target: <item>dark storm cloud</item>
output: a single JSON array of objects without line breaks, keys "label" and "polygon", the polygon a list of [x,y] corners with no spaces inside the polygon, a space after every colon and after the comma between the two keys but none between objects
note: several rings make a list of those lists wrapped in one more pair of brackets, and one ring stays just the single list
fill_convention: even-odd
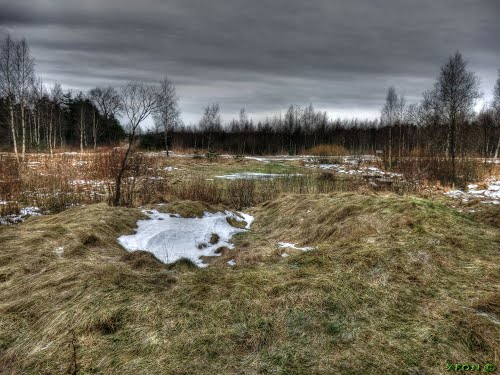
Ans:
[{"label": "dark storm cloud", "polygon": [[488,96],[500,62],[500,49],[498,45],[500,6],[498,0],[379,0],[342,1],[338,0],[269,0],[265,1],[223,0],[198,1],[190,0],[120,0],[71,2],[66,0],[28,0],[15,2],[0,0],[0,27],[18,37],[26,36],[37,60],[38,72],[49,81],[56,80],[71,88],[85,90],[96,85],[119,85],[130,79],[156,80],[165,73],[177,84],[185,117],[188,122],[199,118],[202,107],[209,102],[217,101],[221,103],[226,119],[236,116],[238,109],[243,106],[260,117],[283,110],[290,103],[305,105],[311,102],[335,116],[376,116],[389,85],[394,85],[412,101],[419,100],[421,93],[432,85],[441,65],[451,53],[460,49],[483,80],[483,89]]}]

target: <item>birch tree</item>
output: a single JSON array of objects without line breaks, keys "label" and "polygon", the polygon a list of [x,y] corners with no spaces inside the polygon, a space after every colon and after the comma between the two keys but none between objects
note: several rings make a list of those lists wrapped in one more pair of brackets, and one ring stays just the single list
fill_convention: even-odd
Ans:
[{"label": "birch tree", "polygon": [[494,158],[497,160],[500,152],[500,71],[499,69],[498,78],[494,87],[493,100],[493,105],[492,105],[494,113],[494,119],[495,121],[498,134],[498,140],[497,145],[495,151]]},{"label": "birch tree", "polygon": [[392,129],[394,125],[398,119],[398,108],[400,103],[395,88],[391,86],[388,90],[386,97],[386,101],[382,109],[381,120],[384,125],[388,126],[389,130],[388,151],[389,169],[392,168]]},{"label": "birch tree", "polygon": [[479,90],[480,81],[474,73],[467,70],[467,65],[460,53],[456,52],[441,69],[441,71],[433,90],[429,92],[426,96],[427,105],[433,110],[437,117],[439,122],[447,127],[446,137],[447,153],[451,159],[452,167],[452,174],[454,181],[456,178],[456,163],[457,135],[459,127],[473,114],[476,101],[481,97]]},{"label": "birch tree", "polygon": [[19,101],[21,125],[22,159],[24,160],[26,148],[26,120],[25,116],[27,100],[29,95],[29,91],[33,84],[34,80],[34,69],[35,65],[34,60],[31,56],[29,47],[25,39],[23,39],[19,42],[15,43],[15,55],[14,60],[15,78],[15,85],[16,95]]},{"label": "birch tree", "polygon": [[157,126],[163,130],[165,147],[167,153],[167,157],[169,156],[168,143],[169,132],[173,130],[180,121],[180,116],[179,101],[174,84],[166,77],[160,82],[160,86],[158,90],[157,107],[154,118]]},{"label": "birch tree", "polygon": [[220,107],[218,103],[214,103],[204,108],[204,112],[202,118],[200,119],[199,126],[203,133],[208,134],[208,142],[207,146],[209,154],[212,150],[212,137],[214,133],[219,133],[222,128],[222,122],[220,112]]},{"label": "birch tree", "polygon": [[16,48],[15,40],[12,40],[11,36],[8,34],[0,46],[0,92],[1,96],[6,98],[9,111],[9,121],[12,140],[13,148],[17,162],[19,162],[19,159],[17,143],[17,133],[15,125],[14,112],[14,107],[16,99],[16,77],[15,70]]}]

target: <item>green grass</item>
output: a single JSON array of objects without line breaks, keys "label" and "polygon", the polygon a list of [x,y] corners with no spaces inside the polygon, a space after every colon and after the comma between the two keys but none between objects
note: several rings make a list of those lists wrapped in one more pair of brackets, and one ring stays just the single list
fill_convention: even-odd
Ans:
[{"label": "green grass", "polygon": [[290,174],[299,173],[304,170],[296,161],[269,162],[266,163],[250,159],[237,160],[231,159],[221,159],[212,162],[204,159],[198,160],[193,160],[189,159],[183,160],[176,159],[172,162],[172,166],[182,168],[170,174],[193,177],[200,176],[211,178],[217,176],[229,174],[251,172],[281,174]]},{"label": "green grass", "polygon": [[[237,249],[227,251],[207,269],[197,269],[185,262],[166,267],[142,252],[130,257],[114,240],[121,234],[131,233],[141,215],[140,211],[97,205],[73,209],[57,215],[35,218],[20,226],[0,230],[0,374],[65,374],[72,370],[76,361],[78,374],[443,374],[447,362],[499,363],[500,329],[495,320],[500,318],[499,274],[500,230],[437,202],[412,197],[341,193],[337,194],[289,194],[251,209],[255,219],[251,231],[236,236]],[[291,257],[282,258],[276,241],[294,242],[319,248],[308,253],[288,251]],[[178,205],[185,212],[196,212],[200,206],[184,202]],[[229,267],[224,263],[231,258],[236,259],[237,267]],[[64,245],[64,254],[60,258],[53,250]]]}]

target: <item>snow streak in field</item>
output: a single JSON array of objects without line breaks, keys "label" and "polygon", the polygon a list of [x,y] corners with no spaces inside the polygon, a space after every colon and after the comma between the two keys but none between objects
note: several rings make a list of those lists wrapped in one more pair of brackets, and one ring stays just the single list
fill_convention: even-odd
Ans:
[{"label": "snow streak in field", "polygon": [[479,185],[475,184],[468,185],[468,188],[466,192],[461,190],[453,190],[446,193],[445,194],[453,198],[462,199],[465,203],[471,199],[477,199],[485,203],[495,204],[500,204],[500,180],[493,178],[491,178],[487,181],[485,189],[479,189]]},{"label": "snow streak in field", "polygon": [[306,251],[316,250],[315,249],[314,247],[298,247],[297,244],[295,244],[284,242],[278,242],[279,247],[282,248],[289,248],[297,250]]},{"label": "snow streak in field", "polygon": [[[41,210],[37,207],[27,207],[20,209],[19,214],[13,214],[4,216],[0,216],[0,225],[12,225],[21,223],[25,221],[28,217],[35,216],[41,216]],[[0,202],[0,204],[6,204],[9,202]]]},{"label": "snow streak in field", "polygon": [[240,173],[237,173],[219,176],[214,176],[217,178],[230,180],[245,179],[251,180],[256,179],[270,179],[284,177],[301,176],[301,174],[274,174],[268,173],[248,172],[244,172]]},{"label": "snow streak in field", "polygon": [[[201,267],[208,266],[201,260],[202,256],[220,256],[215,252],[219,247],[235,248],[230,241],[234,234],[247,231],[253,221],[253,217],[240,212],[241,217],[231,212],[206,213],[200,218],[183,218],[178,215],[166,213],[161,213],[155,210],[144,211],[150,218],[138,221],[136,233],[132,235],[121,236],[118,240],[121,245],[129,251],[144,250],[152,253],[160,260],[165,263],[172,263],[182,258],[188,258]],[[228,222],[229,217],[238,221],[245,221],[247,224],[245,229],[234,228]]]}]

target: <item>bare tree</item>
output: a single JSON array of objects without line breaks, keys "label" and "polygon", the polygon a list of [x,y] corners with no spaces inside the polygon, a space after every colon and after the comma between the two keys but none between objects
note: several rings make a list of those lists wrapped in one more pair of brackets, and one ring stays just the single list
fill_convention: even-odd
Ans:
[{"label": "bare tree", "polygon": [[167,153],[167,157],[169,156],[168,141],[169,132],[175,128],[179,124],[180,120],[179,98],[178,98],[174,84],[166,77],[160,82],[160,86],[158,90],[157,107],[154,117],[157,126],[163,129],[165,148]]},{"label": "bare tree", "polygon": [[495,151],[494,158],[497,159],[499,155],[500,149],[500,71],[499,69],[498,78],[495,87],[494,86],[493,105],[494,119],[498,133],[498,142]]},{"label": "bare tree", "polygon": [[212,138],[213,134],[221,131],[222,127],[222,122],[220,112],[220,107],[218,103],[214,103],[205,107],[203,115],[199,122],[199,126],[202,132],[208,134],[208,142],[207,147],[210,153],[212,146]]},{"label": "bare tree", "polygon": [[247,133],[249,126],[249,119],[246,111],[245,108],[241,108],[240,112],[239,113],[239,120],[237,123],[239,132],[244,134],[244,136],[241,143],[240,144],[239,154],[245,154],[246,150]]},{"label": "bare tree", "polygon": [[436,115],[439,122],[447,126],[447,153],[451,158],[453,179],[456,180],[456,152],[457,134],[459,126],[465,122],[473,113],[476,100],[481,97],[479,90],[479,80],[473,72],[467,71],[467,65],[460,53],[456,52],[441,69],[441,71],[433,90],[429,92],[425,95],[427,106],[431,108]]},{"label": "bare tree", "polygon": [[29,91],[33,84],[34,80],[34,69],[35,65],[34,60],[30,55],[30,49],[25,39],[23,39],[19,42],[15,43],[15,65],[14,63],[15,71],[16,83],[15,85],[16,95],[19,101],[21,120],[21,131],[22,153],[22,158],[24,159],[26,148],[26,121],[25,117],[26,103],[28,99]]},{"label": "bare tree", "polygon": [[16,99],[16,79],[15,68],[16,48],[16,44],[8,34],[7,36],[0,46],[0,94],[7,99],[9,111],[9,116],[11,133],[14,151],[17,160],[19,163],[19,158],[17,144],[17,135],[14,116],[14,107]]},{"label": "bare tree", "polygon": [[81,91],[76,98],[79,103],[79,120],[78,122],[79,130],[80,152],[83,153],[84,151],[84,146],[87,147],[87,116],[88,114],[86,110],[87,104],[86,106],[85,97]]},{"label": "bare tree", "polygon": [[50,115],[49,119],[48,140],[48,144],[51,156],[56,146],[56,138],[57,122],[61,126],[59,122],[60,118],[60,107],[64,100],[62,88],[59,83],[55,83],[50,93],[50,109],[49,111]]},{"label": "bare tree", "polygon": [[411,104],[407,106],[405,113],[405,121],[407,124],[412,125],[416,128],[415,141],[415,145],[418,151],[422,150],[420,142],[422,130],[427,120],[426,117],[426,112],[423,105],[419,104]]},{"label": "bare tree", "polygon": [[120,164],[120,168],[117,174],[115,182],[115,190],[114,205],[117,206],[120,204],[121,196],[121,183],[123,175],[127,168],[130,155],[132,151],[132,147],[141,123],[151,114],[156,110],[158,97],[158,92],[154,87],[142,82],[130,82],[121,89],[121,105],[125,116],[127,120],[126,129],[128,133],[128,140],[125,153]]},{"label": "bare tree", "polygon": [[389,168],[392,168],[392,129],[398,120],[398,112],[399,102],[397,94],[395,88],[391,86],[388,90],[385,104],[382,109],[381,118],[382,123],[389,128],[388,151]]},{"label": "bare tree", "polygon": [[404,143],[403,126],[405,118],[406,101],[405,97],[401,94],[397,103],[397,111],[398,117],[397,121],[399,126],[399,132],[398,151],[398,155],[399,159],[401,159],[402,153],[402,151],[404,147]]},{"label": "bare tree", "polygon": [[[93,105],[97,108],[106,121],[106,124],[108,124],[108,120],[118,114],[121,110],[121,101],[120,96],[114,88],[110,86],[106,88],[102,88],[98,87],[94,88],[89,91],[88,96]],[[93,131],[94,139],[94,150],[96,147],[96,141],[98,129],[99,124],[94,111]],[[111,143],[111,139],[109,139],[109,143]],[[108,137],[110,132],[108,130]]]}]

